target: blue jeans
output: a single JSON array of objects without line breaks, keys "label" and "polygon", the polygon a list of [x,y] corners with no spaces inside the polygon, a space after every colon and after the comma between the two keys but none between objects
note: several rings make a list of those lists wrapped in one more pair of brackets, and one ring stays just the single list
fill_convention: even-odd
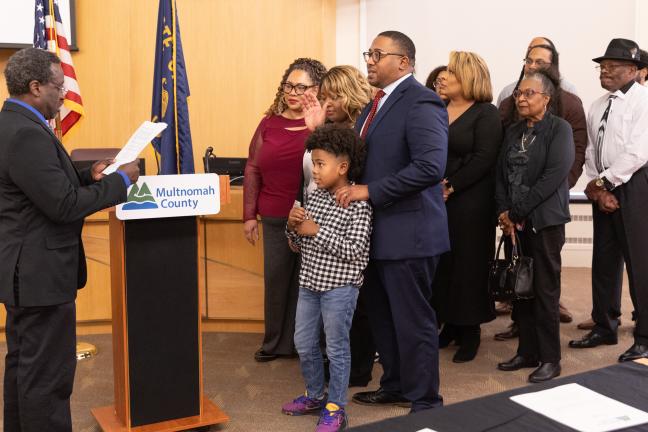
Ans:
[{"label": "blue jeans", "polygon": [[325,381],[322,355],[319,342],[322,324],[326,338],[326,351],[330,362],[329,369],[330,373],[328,402],[334,403],[341,407],[346,406],[346,396],[351,364],[349,333],[356,305],[359,289],[350,285],[333,289],[326,292],[316,292],[300,287],[296,316],[295,345],[300,358],[301,369],[305,382],[308,396],[312,398],[322,398],[325,391]]}]

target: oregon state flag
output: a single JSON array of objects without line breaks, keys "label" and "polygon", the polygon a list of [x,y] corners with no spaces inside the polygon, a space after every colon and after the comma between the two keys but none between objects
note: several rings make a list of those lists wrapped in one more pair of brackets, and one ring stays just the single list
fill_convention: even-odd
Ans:
[{"label": "oregon state flag", "polygon": [[160,0],[157,27],[154,77],[152,103],[152,122],[164,122],[169,125],[159,136],[152,141],[153,146],[160,157],[158,174],[177,174],[194,173],[193,153],[187,100],[190,94],[185,64],[183,54],[175,0]]}]

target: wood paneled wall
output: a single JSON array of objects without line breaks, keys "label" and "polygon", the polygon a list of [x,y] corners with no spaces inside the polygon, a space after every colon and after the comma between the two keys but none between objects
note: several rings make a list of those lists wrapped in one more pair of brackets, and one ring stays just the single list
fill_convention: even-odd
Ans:
[{"label": "wood paneled wall", "polygon": [[[291,61],[298,57],[311,57],[319,59],[329,67],[335,64],[335,0],[177,0],[180,28],[191,93],[189,106],[195,160],[198,173],[202,171],[202,156],[209,145],[218,156],[246,156],[250,138],[262,114],[271,103],[284,70]],[[80,50],[72,54],[87,114],[80,124],[64,139],[67,150],[83,147],[121,147],[136,127],[150,116],[154,53],[154,43],[157,19],[158,0],[115,0],[104,2],[77,0],[77,39]],[[153,152],[149,147],[145,155],[149,174],[156,173]],[[14,50],[0,49],[0,66],[1,70]],[[0,100],[7,96],[3,75],[0,79]]]}]

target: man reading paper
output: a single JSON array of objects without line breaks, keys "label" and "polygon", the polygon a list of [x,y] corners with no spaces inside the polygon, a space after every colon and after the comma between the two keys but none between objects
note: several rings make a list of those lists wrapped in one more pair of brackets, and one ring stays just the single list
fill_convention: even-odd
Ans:
[{"label": "man reading paper", "polygon": [[139,169],[136,161],[121,166],[116,173],[106,175],[100,174],[111,161],[98,161],[88,170],[77,172],[63,146],[53,133],[47,121],[55,117],[63,102],[66,91],[61,63],[57,56],[44,50],[29,48],[19,51],[9,58],[4,72],[10,97],[0,111],[0,240],[0,302],[4,303],[7,311],[6,331],[7,349],[4,383],[4,432],[71,431],[70,401],[76,364],[75,301],[77,290],[86,284],[86,266],[81,234],[84,217],[104,208],[124,202],[127,196],[127,187],[139,178]]}]

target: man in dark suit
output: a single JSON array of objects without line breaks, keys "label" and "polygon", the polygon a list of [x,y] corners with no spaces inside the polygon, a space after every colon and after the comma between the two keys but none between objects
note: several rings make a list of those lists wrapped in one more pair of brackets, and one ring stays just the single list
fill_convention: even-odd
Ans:
[{"label": "man in dark suit", "polygon": [[7,347],[4,382],[4,432],[48,432],[71,431],[70,399],[76,366],[75,301],[77,290],[86,284],[86,265],[81,236],[84,216],[126,200],[128,185],[137,180],[139,172],[136,162],[122,166],[118,172],[107,176],[100,174],[110,161],[98,162],[89,170],[80,173],[76,171],[66,151],[50,129],[47,120],[55,117],[65,97],[64,77],[60,61],[56,55],[39,49],[29,48],[17,52],[9,60],[4,71],[10,96],[0,112],[0,300],[7,310],[6,333]]},{"label": "man in dark suit", "polygon": [[439,255],[449,250],[447,218],[440,184],[446,165],[448,119],[444,104],[436,94],[416,81],[412,75],[415,61],[415,47],[410,38],[400,32],[386,31],[377,36],[365,56],[369,82],[380,89],[371,105],[366,107],[356,125],[356,129],[366,141],[368,154],[362,184],[341,188],[335,197],[344,207],[352,200],[370,200],[374,209],[374,220],[369,263],[363,288],[366,292],[367,308],[374,337],[384,371],[380,387],[377,391],[357,393],[352,399],[357,403],[375,405],[411,403],[412,412],[443,405],[439,391],[438,334],[435,313],[428,302]]}]

